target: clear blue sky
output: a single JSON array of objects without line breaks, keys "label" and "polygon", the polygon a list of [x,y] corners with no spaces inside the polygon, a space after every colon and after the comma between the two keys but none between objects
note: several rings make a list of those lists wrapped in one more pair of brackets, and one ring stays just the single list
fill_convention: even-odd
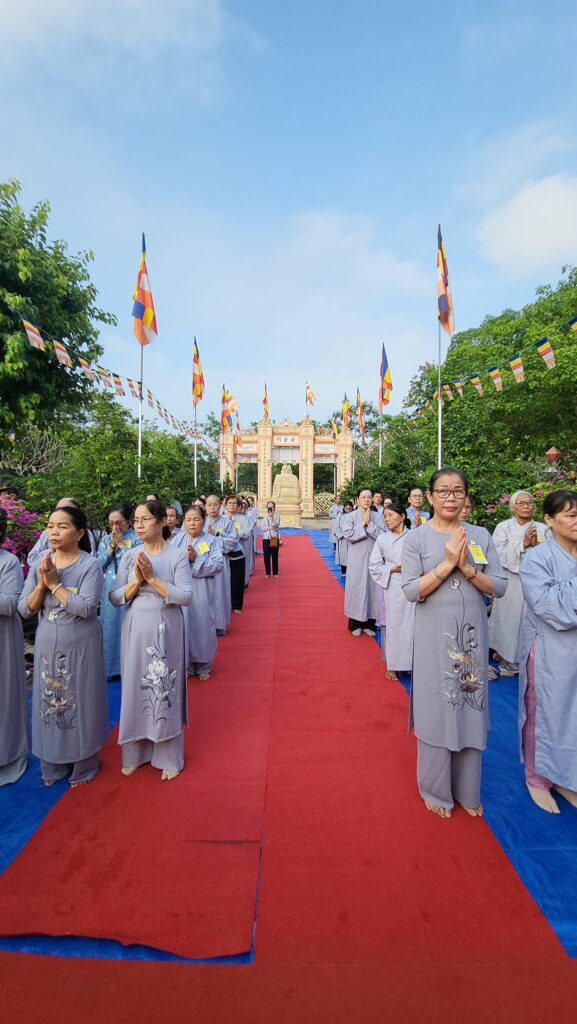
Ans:
[{"label": "clear blue sky", "polygon": [[486,315],[531,301],[538,284],[557,282],[562,264],[577,262],[577,185],[575,64],[577,5],[570,1],[546,7],[535,0],[460,2],[295,0],[289,4],[257,0],[86,0],[22,0],[3,9],[0,126],[0,179],[19,178],[26,207],[45,197],[52,203],[51,235],[66,239],[72,251],[91,247],[96,255],[92,273],[102,307],[118,315],[118,328],[103,331],[104,367],[136,378],[140,351],[131,333],[131,295],[138,263],[141,231],[146,231],[149,268],[160,338],[146,350],[145,382],[178,418],[190,418],[190,366],[193,335],[198,339],[208,389],[198,415],[218,411],[223,380],[239,400],[241,424],[260,417],[263,382],[267,381],[272,417],[302,417],[305,379],[318,397],[314,415],[323,419],[359,386],[364,399],[376,400],[381,343],[386,345],[394,386],[390,410],[399,412],[411,375],[436,352],[436,228],[442,222],[459,330],[475,325]]}]

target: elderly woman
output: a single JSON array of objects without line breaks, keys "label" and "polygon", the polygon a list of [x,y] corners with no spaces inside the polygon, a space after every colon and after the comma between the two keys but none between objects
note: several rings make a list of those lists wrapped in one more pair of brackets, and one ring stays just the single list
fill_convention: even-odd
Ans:
[{"label": "elderly woman", "polygon": [[108,599],[108,595],[116,586],[116,577],[122,555],[139,543],[131,524],[132,508],[127,502],[110,504],[106,513],[110,532],[102,536],[97,551],[97,558],[104,572],[104,588],[100,604],[99,613],[103,636],[106,677],[111,679],[120,675],[120,638],[124,609],[112,606]]},{"label": "elderly woman", "polygon": [[200,680],[208,680],[217,648],[216,629],[216,577],[223,572],[224,558],[217,539],[205,531],[206,514],[202,506],[191,506],[184,514],[184,528],[187,538],[187,555],[192,575],[192,596],[188,611],[188,625],[187,648],[188,674],[192,676],[197,675]]},{"label": "elderly woman", "polygon": [[499,523],[493,532],[493,540],[508,583],[505,595],[494,603],[489,621],[489,646],[495,653],[500,663],[499,674],[493,669],[489,669],[489,678],[496,678],[498,674],[505,676],[517,675],[518,669],[518,660],[519,631],[524,611],[524,602],[519,573],[526,552],[545,539],[546,528],[543,523],[534,521],[535,500],[527,491],[516,491],[510,499],[511,518]]},{"label": "elderly woman", "polygon": [[575,665],[577,656],[577,493],[567,490],[558,490],[547,495],[543,506],[545,522],[552,534],[547,542],[528,552],[520,568],[520,579],[526,606],[520,641],[519,718],[522,757],[525,767],[525,779],[530,796],[539,807],[549,813],[560,813],[552,789],[577,808],[577,694]]},{"label": "elderly woman", "polygon": [[442,468],[431,476],[427,499],[433,510],[432,519],[409,533],[403,543],[401,577],[406,599],[416,603],[410,724],[414,726],[417,743],[417,775],[419,791],[427,809],[441,818],[450,818],[455,801],[470,815],[478,818],[483,812],[480,796],[482,750],[486,747],[488,725],[487,682],[488,652],[487,620],[483,596],[502,596],[507,585],[493,542],[487,530],[458,520],[468,492],[467,476],[458,469]]},{"label": "elderly woman", "polygon": [[21,620],[17,613],[18,600],[24,584],[22,568],[16,556],[3,548],[7,530],[7,513],[0,507],[0,678],[2,682],[0,689],[0,786],[16,782],[26,769],[28,748],[27,725],[27,695],[24,654],[24,642]]}]

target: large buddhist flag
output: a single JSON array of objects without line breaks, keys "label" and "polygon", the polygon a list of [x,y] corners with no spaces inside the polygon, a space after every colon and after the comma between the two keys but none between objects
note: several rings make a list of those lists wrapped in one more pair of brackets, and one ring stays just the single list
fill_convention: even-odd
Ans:
[{"label": "large buddhist flag", "polygon": [[345,392],[342,408],[342,413],[343,429],[348,429],[350,420],[350,404],[347,397]]},{"label": "large buddhist flag", "polygon": [[44,351],[45,349],[45,344],[37,328],[31,323],[23,319],[22,322],[31,346],[39,350]]},{"label": "large buddhist flag", "polygon": [[453,301],[449,282],[448,267],[440,225],[438,229],[437,271],[438,313],[438,319],[441,326],[450,336],[454,333]]},{"label": "large buddhist flag", "polygon": [[239,420],[238,412],[236,412],[235,417],[235,432],[234,439],[236,444],[239,444],[242,436],[241,431]]},{"label": "large buddhist flag", "polygon": [[390,398],[390,393],[393,389],[392,381],[385,349],[383,343],[380,370],[379,403],[380,413],[385,405],[389,404]]},{"label": "large buddhist flag", "polygon": [[194,338],[193,355],[192,388],[192,402],[194,407],[202,398],[205,384],[196,338]]},{"label": "large buddhist flag", "polygon": [[333,440],[337,441],[338,435],[338,428],[335,416],[333,416],[331,422],[331,429]]},{"label": "large buddhist flag", "polygon": [[142,251],[136,283],[133,295],[134,302],[132,314],[134,319],[133,324],[134,334],[142,347],[157,339],[157,327],[154,306],[147,271],[145,237],[143,232],[142,239]]},{"label": "large buddhist flag", "polygon": [[315,403],[315,397],[307,381],[305,392],[305,404],[313,406]]},{"label": "large buddhist flag", "polygon": [[265,418],[269,418],[269,403],[268,399],[267,386],[266,381],[265,383],[264,392],[262,401],[263,407],[263,414]]},{"label": "large buddhist flag", "polygon": [[357,388],[357,405],[356,407],[357,421],[359,432],[364,439],[365,434],[364,413],[363,402],[362,402],[359,388]]}]

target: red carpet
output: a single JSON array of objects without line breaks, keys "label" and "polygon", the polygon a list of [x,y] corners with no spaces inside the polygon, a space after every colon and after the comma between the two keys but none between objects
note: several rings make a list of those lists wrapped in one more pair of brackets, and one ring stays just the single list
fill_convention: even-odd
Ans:
[{"label": "red carpet", "polygon": [[[575,1022],[577,964],[569,960],[485,824],[458,812],[447,823],[426,814],[414,788],[414,741],[406,736],[406,698],[400,686],[385,681],[376,643],[348,635],[342,610],[343,594],[306,537],[289,537],[282,548],[281,578],[275,582],[253,577],[245,613],[222,644],[215,681],[192,692],[190,750],[180,801],[174,790],[171,823],[159,842],[149,829],[137,831],[138,813],[131,818],[142,857],[170,848],[172,838],[242,836],[255,846],[256,790],[262,805],[264,765],[269,744],[255,960],[251,966],[238,967],[127,963],[0,955],[0,972],[5,1011],[20,1021],[185,1020],[259,1024],[263,1022],[445,1022]],[[168,919],[176,907],[197,939],[200,884],[208,884],[216,921],[211,937],[227,942],[226,873],[197,874],[179,864],[189,884],[176,901],[168,881],[154,898],[161,915]],[[121,801],[126,815],[133,813],[115,766],[97,784],[109,795],[108,826],[101,807],[99,839],[108,847],[110,863],[127,878],[124,819],[110,810]],[[24,875],[20,866],[12,914],[30,931],[32,910],[22,904],[26,885],[42,895],[47,848],[44,840]],[[66,837],[65,858],[60,851],[61,879],[77,829],[96,831],[84,794],[78,815],[79,794],[71,794],[61,804],[60,835]],[[139,809],[152,799],[155,779],[140,773]],[[78,912],[94,913],[88,905],[94,892],[77,890]],[[52,900],[70,932],[65,893]],[[245,713],[248,742],[238,733],[240,712]],[[99,894],[103,902],[113,885],[110,874]],[[49,837],[52,856],[57,852],[56,836]],[[0,918],[4,927],[5,883]]]}]

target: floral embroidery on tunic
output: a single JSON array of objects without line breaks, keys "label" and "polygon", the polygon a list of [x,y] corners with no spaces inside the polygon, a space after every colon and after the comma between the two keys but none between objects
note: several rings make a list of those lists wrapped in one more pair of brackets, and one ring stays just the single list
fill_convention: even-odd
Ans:
[{"label": "floral embroidery on tunic", "polygon": [[143,691],[149,691],[143,702],[143,707],[145,714],[151,717],[156,727],[169,719],[166,711],[172,707],[173,699],[176,695],[176,682],[177,670],[170,670],[167,662],[165,644],[165,623],[161,622],[158,627],[158,634],[157,639],[153,645],[146,648],[146,652],[150,657],[147,674],[141,680],[140,686]]},{"label": "floral embroidery on tunic", "polygon": [[477,639],[475,626],[465,620],[464,598],[463,603],[463,611],[461,622],[456,621],[455,635],[446,632],[445,636],[449,639],[446,649],[452,668],[444,671],[444,682],[440,692],[443,698],[456,709],[461,710],[466,704],[474,710],[483,711],[485,704],[486,686],[482,677],[483,666],[477,655],[479,644]]},{"label": "floral embroidery on tunic", "polygon": [[65,654],[57,651],[52,660],[52,665],[43,657],[42,664],[41,678],[44,686],[41,698],[41,718],[44,724],[48,726],[53,725],[60,730],[67,730],[75,727],[77,715],[76,694],[71,685],[72,675],[68,669]]}]

